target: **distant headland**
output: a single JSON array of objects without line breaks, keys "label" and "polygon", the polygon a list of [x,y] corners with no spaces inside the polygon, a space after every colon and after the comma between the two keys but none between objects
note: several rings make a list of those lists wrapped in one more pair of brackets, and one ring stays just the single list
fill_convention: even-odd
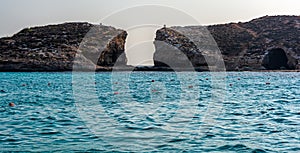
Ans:
[{"label": "distant headland", "polygon": [[[165,63],[159,62],[163,59],[170,59],[180,67],[182,64],[182,70],[187,70],[179,57],[171,53],[166,54],[157,45],[153,58],[155,66],[135,67],[126,65],[127,61],[125,54],[125,46],[127,34],[125,30],[115,28],[110,26],[96,25],[84,22],[79,23],[75,22],[55,25],[49,25],[40,27],[26,28],[17,33],[11,37],[0,38],[0,71],[73,71],[74,65],[81,65],[83,70],[111,71],[116,62],[121,69],[126,71],[132,69],[143,71],[171,71],[172,69]],[[225,65],[227,71],[300,71],[300,16],[265,16],[246,22],[232,23],[209,26],[205,27],[210,33],[216,42],[221,52]],[[184,31],[188,33],[201,34],[201,29],[204,26],[195,26],[177,27],[164,27],[156,31],[156,37],[154,41],[161,41],[175,47],[183,53],[189,59],[196,71],[209,71],[208,65],[204,57],[204,52],[194,44],[195,43],[178,31]],[[86,69],[85,65],[93,65],[94,67]],[[88,42],[86,39],[88,35]]]}]

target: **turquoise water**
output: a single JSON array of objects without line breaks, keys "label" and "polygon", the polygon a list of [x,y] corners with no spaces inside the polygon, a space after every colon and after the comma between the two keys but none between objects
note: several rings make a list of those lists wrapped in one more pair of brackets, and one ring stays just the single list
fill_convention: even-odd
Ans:
[{"label": "turquoise water", "polygon": [[[179,73],[163,72],[140,72],[128,73],[124,72],[106,73],[28,73],[2,73],[0,75],[0,151],[33,151],[37,152],[50,151],[65,152],[69,151],[76,152],[112,151],[127,152],[131,151],[136,152],[227,152],[300,152],[300,73],[287,72],[283,73],[276,72],[270,73],[245,72],[241,73],[234,72],[226,73],[191,73],[183,72]],[[16,107],[8,107],[9,102],[14,102]]]}]

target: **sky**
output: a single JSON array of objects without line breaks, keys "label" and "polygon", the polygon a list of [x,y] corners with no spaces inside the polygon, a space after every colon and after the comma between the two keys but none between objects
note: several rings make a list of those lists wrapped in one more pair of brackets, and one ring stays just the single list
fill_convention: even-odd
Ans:
[{"label": "sky", "polygon": [[[145,5],[153,5],[165,7],[169,7],[191,17],[201,25],[205,25],[225,23],[231,22],[248,21],[255,18],[267,15],[300,15],[300,0],[251,0],[246,1],[242,0],[1,0],[0,5],[0,37],[6,36],[10,36],[26,27],[31,27],[39,25],[43,25],[77,21],[85,21],[93,23],[99,23],[119,12],[124,12],[124,10]],[[158,29],[158,26],[148,26],[144,28],[138,27],[139,28],[126,27],[122,27],[121,22],[125,23],[126,15],[133,15],[125,12],[125,17],[121,15],[114,16],[116,27],[127,30],[131,28],[129,31],[128,42],[130,46],[126,48],[132,48],[131,54],[132,53],[140,52],[140,55],[135,57],[142,57],[144,53],[148,57],[131,62],[135,64],[140,63],[147,60],[153,51],[145,51],[141,53],[141,48],[145,48],[145,46],[149,46],[151,42],[145,43],[145,42],[154,38],[155,29]],[[138,10],[132,13],[135,15],[137,14],[144,19],[135,19],[138,21],[147,19],[150,15],[142,9]],[[143,31],[143,33],[149,33],[149,35],[144,35],[145,39],[138,35],[136,39],[132,38],[134,33],[142,33],[137,31]],[[143,40],[140,47],[137,45],[132,45],[139,40]],[[152,23],[155,25],[160,25],[163,23],[159,22],[160,23]],[[173,15],[173,17],[181,14],[179,13]],[[104,22],[104,24],[110,24],[110,22]],[[151,46],[149,50],[153,50]],[[166,12],[162,12],[168,14],[167,10]],[[183,21],[184,26],[185,21]]]}]

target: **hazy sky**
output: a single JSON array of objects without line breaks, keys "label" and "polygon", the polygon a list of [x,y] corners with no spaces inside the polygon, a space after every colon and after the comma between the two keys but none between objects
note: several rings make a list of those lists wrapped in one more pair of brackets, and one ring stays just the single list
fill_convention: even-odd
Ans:
[{"label": "hazy sky", "polygon": [[[141,5],[150,4],[166,6],[178,9],[188,14],[204,25],[211,24],[244,21],[248,21],[254,18],[266,15],[300,15],[300,0],[247,0],[249,1],[241,0],[1,0],[0,5],[0,36],[10,36],[25,27],[55,23],[59,23],[73,21],[86,21],[94,23],[98,23],[105,17],[112,13],[123,9]],[[143,15],[143,11],[137,13]]]},{"label": "hazy sky", "polygon": [[121,9],[144,4],[152,4],[168,6],[179,9],[194,17],[203,24],[224,23],[234,21],[247,21],[256,17],[267,15],[278,15],[282,14],[293,15],[300,15],[300,0],[250,0],[246,1],[242,0],[0,0],[0,19],[1,23],[0,32],[0,36],[10,35],[25,27],[37,25],[42,25],[52,23],[58,23],[68,21],[87,21],[97,23],[104,17]]}]

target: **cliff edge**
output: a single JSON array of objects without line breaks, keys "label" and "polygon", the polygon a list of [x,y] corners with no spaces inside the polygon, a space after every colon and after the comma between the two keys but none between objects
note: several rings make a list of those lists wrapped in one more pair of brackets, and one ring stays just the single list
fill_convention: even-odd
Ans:
[{"label": "cliff edge", "polygon": [[[208,67],[205,68],[205,59],[201,56],[208,56],[210,50],[205,49],[202,45],[197,46],[196,44],[202,44],[192,42],[190,36],[194,36],[198,37],[198,40],[204,44],[208,41],[201,35],[205,35],[208,39],[210,34],[214,39],[220,50],[225,64],[226,70],[233,71],[237,71],[276,70],[300,70],[300,16],[265,16],[248,22],[242,23],[243,22],[215,25],[206,27],[198,26],[172,27],[159,29],[156,33],[156,40],[162,41],[177,48],[188,57],[195,67],[202,66],[202,70],[208,70]],[[154,62],[157,67],[162,66],[161,57],[155,56],[165,51],[156,46],[157,49],[154,55]],[[180,61],[180,59],[173,56],[172,61]]]},{"label": "cliff edge", "polygon": [[[156,31],[154,60],[154,67],[136,67],[136,70],[158,71],[169,70],[168,66],[179,68],[179,70],[190,70],[207,71],[214,66],[219,67],[212,62],[218,62],[222,57],[227,71],[249,71],[272,70],[300,70],[300,16],[265,16],[246,22],[233,23],[207,26],[164,27]],[[117,63],[121,66],[121,70],[129,70],[133,68],[127,65],[127,60],[125,53],[125,47],[127,32],[110,26],[96,25],[84,22],[80,23],[68,23],[29,28],[25,28],[11,37],[0,38],[0,71],[63,71],[82,70],[111,71],[113,66]],[[220,50],[220,57],[215,55]]]},{"label": "cliff edge", "polygon": [[[109,26],[97,25],[98,26],[88,23],[63,23],[65,24],[51,25],[24,29],[11,37],[0,38],[0,70],[3,71],[71,71],[73,68],[74,61],[76,55],[82,59],[75,62],[83,61],[91,63],[96,67],[104,67],[106,68],[113,65],[118,57],[124,52],[125,39],[127,35],[126,31],[114,28]],[[122,64],[128,62],[124,55]]]}]

